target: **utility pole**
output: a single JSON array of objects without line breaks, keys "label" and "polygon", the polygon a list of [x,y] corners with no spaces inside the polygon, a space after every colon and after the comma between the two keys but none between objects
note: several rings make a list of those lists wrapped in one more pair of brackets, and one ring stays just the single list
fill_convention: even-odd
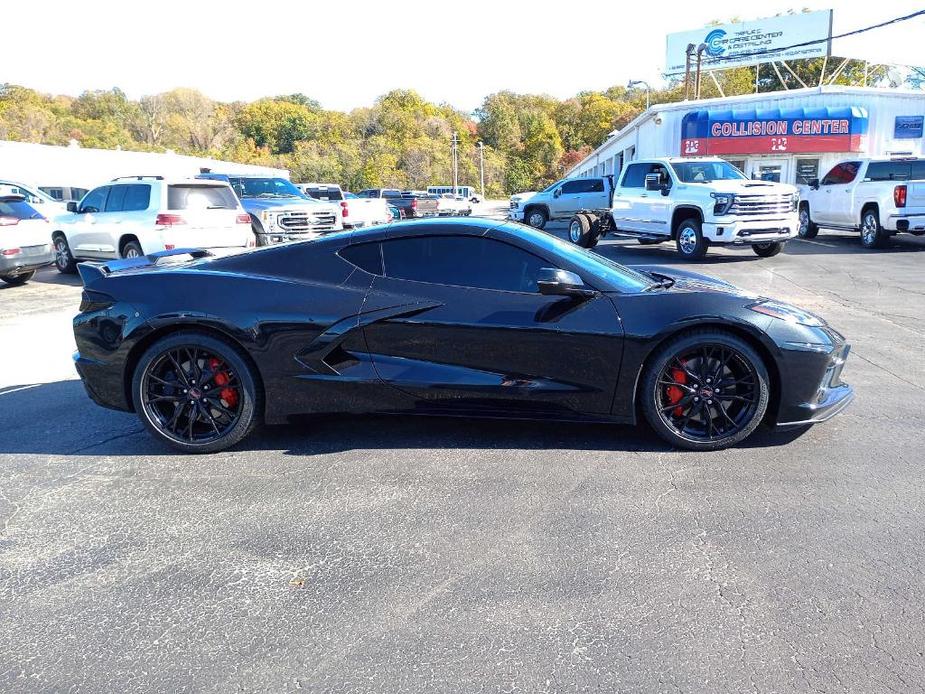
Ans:
[{"label": "utility pole", "polygon": [[457,132],[452,132],[452,153],[453,175],[453,194],[455,197],[458,193],[458,137]]},{"label": "utility pole", "polygon": [[485,191],[484,168],[484,144],[480,139],[477,143],[480,159],[480,183],[481,195],[483,202],[485,199]]}]

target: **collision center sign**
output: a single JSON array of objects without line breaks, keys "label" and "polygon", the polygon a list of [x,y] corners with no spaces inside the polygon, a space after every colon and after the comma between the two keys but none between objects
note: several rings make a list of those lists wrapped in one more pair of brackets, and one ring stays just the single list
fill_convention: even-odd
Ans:
[{"label": "collision center sign", "polygon": [[868,112],[862,107],[808,108],[745,110],[711,109],[696,110],[686,114],[682,119],[681,132],[681,156],[696,156],[726,154],[765,154],[843,152],[860,152],[865,150],[868,127]]},{"label": "collision center sign", "polygon": [[[830,55],[832,10],[823,10],[751,21],[713,26],[695,30],[669,34],[667,38],[666,65],[665,73],[670,76],[684,74],[687,48],[691,43],[696,49],[703,44],[705,48],[702,55],[702,70],[719,70],[773,61],[815,58]],[[787,48],[794,45],[824,39],[811,45]],[[692,70],[696,62],[696,52],[691,57]]]}]

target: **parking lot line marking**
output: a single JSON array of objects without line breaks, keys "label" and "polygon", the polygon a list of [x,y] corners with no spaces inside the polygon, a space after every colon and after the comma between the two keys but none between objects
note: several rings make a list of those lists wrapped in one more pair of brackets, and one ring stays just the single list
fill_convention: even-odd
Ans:
[{"label": "parking lot line marking", "polygon": [[43,384],[39,383],[34,384],[26,385],[23,386],[13,387],[7,390],[0,389],[0,396],[9,394],[37,387]]},{"label": "parking lot line marking", "polygon": [[834,244],[825,243],[817,241],[804,239],[793,239],[805,243],[811,244],[818,245],[831,248],[837,248],[838,246]]}]

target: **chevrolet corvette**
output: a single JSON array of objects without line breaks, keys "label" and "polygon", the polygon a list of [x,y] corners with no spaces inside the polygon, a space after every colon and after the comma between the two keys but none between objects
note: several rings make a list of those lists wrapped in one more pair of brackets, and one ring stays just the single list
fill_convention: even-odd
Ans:
[{"label": "chevrolet corvette", "polygon": [[627,423],[643,419],[671,446],[700,451],[723,449],[741,442],[759,426],[796,427],[824,421],[848,406],[854,391],[840,379],[849,348],[844,338],[816,315],[694,272],[662,267],[627,267],[541,231],[509,221],[429,220],[332,233],[316,240],[275,245],[221,258],[197,249],[176,249],[137,258],[78,265],[84,284],[80,313],[74,319],[77,370],[91,399],[102,406],[136,413],[153,436],[184,452],[214,452],[239,443],[260,423],[286,423],[292,415],[319,413],[399,413]]}]

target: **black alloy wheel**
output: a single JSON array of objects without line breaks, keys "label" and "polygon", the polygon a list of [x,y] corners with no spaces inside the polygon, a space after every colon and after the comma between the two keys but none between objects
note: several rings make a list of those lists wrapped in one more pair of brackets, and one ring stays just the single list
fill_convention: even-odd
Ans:
[{"label": "black alloy wheel", "polygon": [[192,333],[177,333],[155,343],[142,357],[135,371],[132,390],[135,409],[148,429],[158,438],[183,452],[213,452],[229,447],[246,436],[256,425],[257,391],[252,370],[234,348],[222,341],[207,335]]},{"label": "black alloy wheel", "polygon": [[769,379],[762,360],[746,342],[735,336],[721,332],[707,331],[683,335],[662,348],[652,361],[645,377],[643,409],[649,423],[663,439],[677,447],[704,451],[725,448],[738,443],[754,431],[766,413],[769,397]]}]

